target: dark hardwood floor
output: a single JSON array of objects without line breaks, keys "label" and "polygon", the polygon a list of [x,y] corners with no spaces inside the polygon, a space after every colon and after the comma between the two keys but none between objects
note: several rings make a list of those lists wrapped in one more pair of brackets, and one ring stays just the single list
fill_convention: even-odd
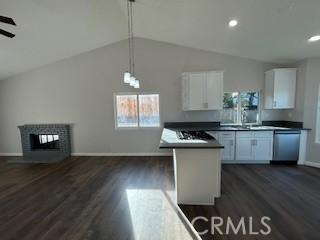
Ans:
[{"label": "dark hardwood floor", "polygon": [[[174,203],[175,199],[173,179],[172,157],[73,157],[59,164],[44,164],[38,165],[10,164],[6,162],[9,158],[1,157],[0,165],[0,239],[34,240],[43,239],[85,240],[116,239],[163,239],[186,240],[194,237],[184,217]],[[235,223],[244,216],[248,228],[247,219],[252,215],[254,231],[261,227],[260,216],[267,216],[271,218],[271,234],[267,236],[257,235],[204,235],[205,239],[320,239],[320,169],[307,167],[259,166],[247,166],[225,165],[222,171],[222,197],[216,200],[216,206],[179,206],[190,221],[196,216],[203,216],[209,219],[214,216],[220,216],[225,220],[229,215]],[[201,231],[211,226],[203,221],[196,221],[196,229]]]},{"label": "dark hardwood floor", "polygon": [[[216,234],[214,239],[268,239],[313,240],[320,239],[320,169],[302,166],[297,167],[291,166],[249,165],[224,165],[222,169],[222,191],[221,198],[217,199],[214,207],[210,206],[180,206],[182,210],[190,220],[197,216],[203,216],[209,219],[213,216],[220,216],[224,223],[220,229],[225,234],[227,218],[231,218],[236,227],[242,217],[244,218],[246,229],[246,234],[232,234],[226,235]],[[260,222],[262,216],[268,216],[272,220],[267,222],[271,227],[271,234],[266,236],[261,234],[257,235],[248,235],[251,216],[253,220],[253,231],[255,232],[260,229],[267,230]],[[201,232],[211,227],[210,222],[201,221],[197,221],[195,225],[197,231]],[[213,239],[209,230],[208,234],[202,235],[202,239]]]}]

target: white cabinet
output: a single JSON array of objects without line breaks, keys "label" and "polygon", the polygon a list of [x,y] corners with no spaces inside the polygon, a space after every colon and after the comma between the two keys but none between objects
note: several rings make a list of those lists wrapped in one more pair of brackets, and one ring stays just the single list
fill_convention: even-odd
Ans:
[{"label": "white cabinet", "polygon": [[246,131],[244,132],[237,132],[236,141],[236,161],[268,161],[272,160],[273,152],[273,131]]},{"label": "white cabinet", "polygon": [[236,160],[241,160],[248,161],[253,160],[253,150],[252,139],[250,138],[237,138],[236,147]]},{"label": "white cabinet", "polygon": [[254,145],[253,150],[254,160],[272,160],[273,154],[273,139],[271,138],[265,137],[267,138],[258,138],[254,139]]},{"label": "white cabinet", "polygon": [[186,72],[182,74],[182,95],[183,109],[184,111],[199,110],[221,110],[223,102],[223,72],[219,71],[211,71],[209,72]]},{"label": "white cabinet", "polygon": [[295,106],[296,79],[296,68],[281,68],[279,69],[273,69],[265,73],[265,109],[287,109],[294,108]]},{"label": "white cabinet", "polygon": [[221,152],[221,160],[224,161],[234,161],[235,159],[235,131],[208,131],[207,133],[215,138],[220,144],[224,146],[224,147]]},{"label": "white cabinet", "polygon": [[219,135],[219,143],[224,146],[224,150],[223,148],[222,153],[221,159],[224,161],[234,161],[235,157],[235,132],[227,131],[225,132],[220,132]]}]

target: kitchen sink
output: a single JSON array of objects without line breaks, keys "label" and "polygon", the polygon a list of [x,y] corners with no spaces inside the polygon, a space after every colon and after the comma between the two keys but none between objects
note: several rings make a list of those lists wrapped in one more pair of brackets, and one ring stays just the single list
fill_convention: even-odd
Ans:
[{"label": "kitchen sink", "polygon": [[268,126],[245,126],[243,127],[239,127],[241,128],[249,130],[276,130],[281,129],[279,130],[283,129],[284,130],[289,128],[280,127]]}]

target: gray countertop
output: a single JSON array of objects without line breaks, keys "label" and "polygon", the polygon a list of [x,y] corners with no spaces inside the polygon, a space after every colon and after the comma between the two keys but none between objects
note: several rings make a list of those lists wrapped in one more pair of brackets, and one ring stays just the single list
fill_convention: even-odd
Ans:
[{"label": "gray countertop", "polygon": [[181,139],[178,138],[176,132],[184,130],[195,131],[281,131],[304,130],[312,130],[308,128],[289,127],[267,126],[254,126],[250,127],[234,126],[214,126],[214,125],[205,124],[201,126],[176,126],[178,125],[168,127],[164,127],[161,138],[159,148],[171,148],[169,149],[176,148],[224,148],[219,142],[214,139],[206,140],[195,139],[191,140]]},{"label": "gray countertop", "polygon": [[164,128],[177,130],[177,131],[181,130],[200,131],[267,131],[284,130],[282,131],[291,130],[312,130],[304,127],[302,122],[279,121],[262,121],[262,125],[252,125],[252,127],[246,126],[225,125],[221,125],[220,122],[164,122]]},{"label": "gray countertop", "polygon": [[227,126],[207,127],[202,127],[198,126],[200,127],[182,127],[166,128],[176,131],[186,130],[193,131],[280,131],[302,130],[310,130],[312,129],[306,128],[286,127],[266,126],[254,126],[250,127],[234,126]]}]

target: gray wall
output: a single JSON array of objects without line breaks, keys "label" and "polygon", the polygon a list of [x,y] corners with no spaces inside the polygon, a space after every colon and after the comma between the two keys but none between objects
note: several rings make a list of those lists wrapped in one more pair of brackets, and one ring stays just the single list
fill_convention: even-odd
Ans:
[{"label": "gray wall", "polygon": [[320,81],[320,58],[316,59],[308,59],[297,63],[298,73],[297,86],[296,109],[286,111],[285,115],[285,119],[293,121],[303,121],[305,127],[313,129],[308,133],[307,154],[307,161],[320,162],[320,151],[319,144],[315,143],[316,126],[317,110],[318,96],[318,92]]},{"label": "gray wall", "polygon": [[[73,123],[73,152],[78,153],[146,153],[159,152],[158,147],[161,129],[114,130],[114,121],[113,94],[117,92],[131,92],[135,90],[122,83],[122,74],[127,68],[127,41],[121,41],[41,68],[0,82],[0,153],[21,153],[20,138],[17,125],[28,123]],[[262,90],[264,85],[264,71],[276,66],[275,65],[247,59],[173,45],[161,42],[143,39],[135,39],[136,65],[136,74],[141,80],[141,92],[153,91],[160,92],[161,116],[161,121],[212,121],[219,120],[219,111],[187,112],[181,111],[181,86],[180,73],[186,71],[217,70],[225,70],[225,91],[252,90]],[[262,111],[263,119],[276,120],[283,119],[282,111]]]},{"label": "gray wall", "polygon": [[297,68],[297,79],[296,94],[295,109],[285,110],[284,113],[284,120],[293,121],[303,122],[304,120],[304,111],[305,97],[306,79],[307,65],[307,61],[305,60],[295,64],[293,67]]}]

